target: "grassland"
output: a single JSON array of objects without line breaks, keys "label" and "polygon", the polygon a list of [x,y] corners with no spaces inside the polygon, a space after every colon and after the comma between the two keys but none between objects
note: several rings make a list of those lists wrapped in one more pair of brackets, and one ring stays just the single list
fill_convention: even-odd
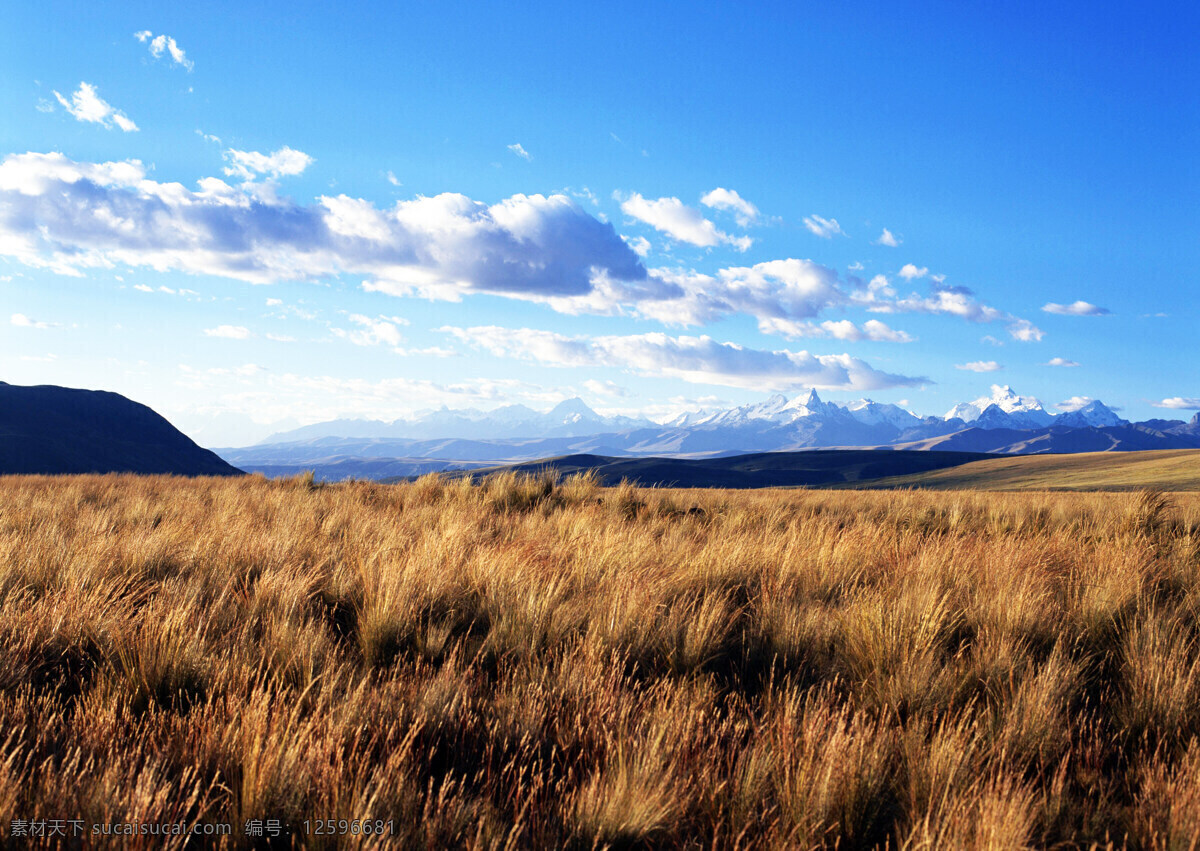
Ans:
[{"label": "grassland", "polygon": [[953,468],[878,479],[851,486],[871,488],[919,488],[937,490],[973,489],[1003,491],[1032,491],[1055,490],[1078,491],[1136,491],[1147,487],[1171,491],[1200,491],[1200,449],[1125,452],[1106,452],[1048,455],[1023,455],[976,461]]},{"label": "grassland", "polygon": [[[243,845],[242,820],[280,818],[293,832],[277,843],[374,847],[963,848],[1083,847],[1196,848],[1200,835],[1200,495],[1032,493],[600,490],[593,480],[494,478],[478,486],[430,477],[402,486],[126,477],[0,479],[0,834],[17,818],[111,822],[230,821],[236,829],[225,845]],[[303,837],[303,819],[391,819],[395,836]],[[165,847],[162,838],[122,837],[109,847]]]}]

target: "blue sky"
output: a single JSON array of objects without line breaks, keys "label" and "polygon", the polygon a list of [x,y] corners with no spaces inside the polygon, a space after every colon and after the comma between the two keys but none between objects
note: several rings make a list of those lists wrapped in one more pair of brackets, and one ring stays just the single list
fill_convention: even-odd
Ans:
[{"label": "blue sky", "polygon": [[1200,406],[1196,344],[1200,242],[1200,63],[1191,43],[1200,25],[1195,4],[764,4],[608,4],[588,10],[556,4],[382,4],[353,8],[328,4],[54,4],[8,3],[0,36],[0,379],[116,390],[151,405],[210,445],[249,441],[281,424],[353,416],[393,419],[432,407],[548,406],[577,394],[600,410],[658,416],[818,387],[827,399],[874,398],[937,414],[1000,383],[1053,405],[1099,397],[1131,418],[1188,417]]}]

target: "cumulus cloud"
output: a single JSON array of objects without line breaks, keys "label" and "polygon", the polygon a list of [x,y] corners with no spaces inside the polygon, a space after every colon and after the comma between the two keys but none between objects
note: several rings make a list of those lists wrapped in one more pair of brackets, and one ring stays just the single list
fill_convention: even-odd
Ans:
[{"label": "cumulus cloud", "polygon": [[166,35],[155,36],[150,30],[136,32],[133,36],[143,43],[148,43],[150,52],[155,58],[161,58],[164,54],[169,55],[171,61],[185,68],[190,72],[194,67],[194,63],[186,57],[185,52],[178,45],[174,38]]},{"label": "cumulus cloud", "polygon": [[1154,407],[1179,410],[1200,410],[1200,398],[1194,397],[1177,397],[1163,398],[1160,402],[1152,403]]},{"label": "cumulus cloud", "polygon": [[730,267],[719,270],[714,276],[679,270],[657,269],[653,272],[658,278],[678,287],[679,297],[641,303],[637,308],[638,315],[676,325],[700,325],[731,313],[744,313],[758,318],[797,319],[812,318],[828,307],[843,304],[846,300],[835,271],[809,260],[791,258],[764,262],[748,267]]},{"label": "cumulus cloud", "polygon": [[532,155],[519,143],[515,143],[507,146],[507,149],[517,156],[528,161],[532,161]]},{"label": "cumulus cloud", "polygon": [[990,322],[1010,318],[1007,314],[976,299],[973,291],[966,287],[946,285],[934,282],[930,285],[927,297],[915,294],[902,298],[887,297],[883,287],[868,287],[866,291],[857,293],[854,300],[874,312],[887,313],[918,313],[954,315],[971,322]]},{"label": "cumulus cloud", "polygon": [[743,252],[751,247],[753,240],[747,236],[737,237],[721,231],[697,210],[686,205],[676,197],[664,197],[656,199],[647,199],[637,193],[632,193],[620,203],[622,212],[653,227],[677,240],[701,247],[711,247],[726,243]]},{"label": "cumulus cloud", "polygon": [[879,238],[875,240],[875,244],[888,247],[897,247],[901,244],[902,240],[898,239],[889,229],[884,228]]},{"label": "cumulus cloud", "polygon": [[737,223],[742,227],[748,227],[758,222],[760,213],[756,206],[743,198],[734,190],[717,187],[704,195],[700,200],[703,205],[714,209],[730,211],[734,213]]},{"label": "cumulus cloud", "polygon": [[52,93],[67,112],[79,121],[99,124],[109,129],[116,127],[125,132],[139,131],[137,125],[121,111],[114,108],[99,96],[96,87],[86,82],[81,82],[79,87],[71,96],[70,101],[56,90]]},{"label": "cumulus cloud", "polygon": [[242,340],[249,339],[252,335],[248,328],[242,326],[224,325],[220,325],[214,328],[204,329],[203,333],[207,336],[211,337]]},{"label": "cumulus cloud", "polygon": [[827,321],[819,323],[771,317],[766,317],[759,320],[758,327],[761,332],[780,335],[792,339],[808,337],[813,338],[831,338],[854,342],[866,340],[873,341],[909,343],[915,339],[906,332],[893,329],[878,320],[868,320],[859,327],[849,320]]},{"label": "cumulus cloud", "polygon": [[1079,363],[1062,357],[1053,357],[1046,364],[1047,366],[1062,367],[1077,367],[1081,365]]},{"label": "cumulus cloud", "polygon": [[927,267],[916,267],[915,264],[909,263],[903,266],[899,272],[899,276],[909,281],[925,277],[929,271]]},{"label": "cumulus cloud", "polygon": [[1018,319],[1009,324],[1007,330],[1012,338],[1021,342],[1040,342],[1044,337],[1044,332],[1028,320],[1022,319]]},{"label": "cumulus cloud", "polygon": [[39,329],[46,329],[55,327],[53,323],[49,323],[32,319],[25,315],[20,313],[12,313],[10,320],[10,324],[17,327],[21,327]]},{"label": "cumulus cloud", "polygon": [[847,236],[836,219],[826,219],[820,216],[814,215],[803,218],[803,222],[808,230],[818,237],[829,239],[836,235]]},{"label": "cumulus cloud", "polygon": [[660,333],[623,336],[571,337],[552,332],[526,328],[512,329],[495,326],[464,328],[450,326],[439,329],[470,345],[500,356],[530,360],[551,366],[618,367],[646,376],[677,378],[692,383],[759,389],[796,390],[810,386],[825,389],[870,390],[925,384],[928,380],[883,372],[850,355],[813,355],[806,351],[770,351],[745,348],[736,344],[719,342],[707,336],[671,336]]},{"label": "cumulus cloud", "polygon": [[285,146],[269,154],[263,154],[259,152],[228,149],[223,152],[229,165],[223,169],[225,174],[249,181],[261,175],[276,178],[301,174],[315,160],[306,153]]},{"label": "cumulus cloud", "polygon": [[[141,162],[77,163],[57,153],[8,155],[0,164],[0,255],[65,274],[81,275],[84,269],[122,264],[198,274],[213,274],[255,283],[321,280],[344,272],[368,277],[367,289],[386,293],[456,299],[468,292],[486,292],[554,303],[563,309],[613,310],[620,303],[679,295],[678,287],[650,277],[636,255],[609,224],[598,221],[566,196],[516,195],[490,206],[457,194],[422,197],[383,208],[348,196],[321,197],[315,205],[302,205],[258,190],[258,183],[236,188],[217,178],[201,179],[197,189],[149,180]],[[248,161],[246,166],[274,171],[299,167]]]},{"label": "cumulus cloud", "polygon": [[[235,186],[216,176],[200,179],[194,188],[150,179],[141,161],[78,163],[58,153],[26,153],[0,159],[0,255],[66,275],[82,276],[89,269],[131,266],[159,271],[221,276],[258,284],[288,281],[324,281],[339,275],[359,276],[366,291],[455,301],[471,293],[487,293],[542,303],[561,313],[637,316],[679,326],[699,325],[739,312],[758,320],[819,320],[826,309],[858,307],[876,313],[921,313],[953,315],[976,323],[1017,319],[977,300],[969,289],[931,282],[928,294],[899,297],[882,274],[866,283],[809,260],[790,258],[722,268],[708,275],[677,267],[647,270],[638,254],[650,248],[645,238],[625,239],[566,195],[515,195],[490,206],[456,193],[398,201],[388,207],[342,194],[323,196],[306,205],[281,196],[273,184],[249,179]],[[268,178],[302,171],[312,159],[302,152],[283,147],[271,154],[232,150],[229,168],[243,176]],[[818,332],[835,339],[902,340],[902,333],[866,322],[855,331],[836,323]],[[816,332],[797,325],[793,330],[810,336]]]},{"label": "cumulus cloud", "polygon": [[1098,316],[1111,314],[1108,309],[1080,300],[1068,304],[1048,303],[1042,307],[1043,311],[1051,314],[1077,316]]},{"label": "cumulus cloud", "polygon": [[956,364],[955,369],[979,373],[992,372],[997,371],[1003,368],[1000,364],[994,361],[977,361],[963,364]]}]

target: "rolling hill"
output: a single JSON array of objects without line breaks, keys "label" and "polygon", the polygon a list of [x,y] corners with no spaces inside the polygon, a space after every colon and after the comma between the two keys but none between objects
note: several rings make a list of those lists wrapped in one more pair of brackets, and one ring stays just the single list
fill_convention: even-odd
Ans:
[{"label": "rolling hill", "polygon": [[204,475],[239,475],[243,472],[209,450],[201,448],[152,409],[115,393],[51,386],[16,386],[0,382],[0,474],[64,474],[125,472],[151,474]]},{"label": "rolling hill", "polygon": [[916,488],[938,490],[974,489],[1004,491],[1045,490],[1092,491],[1127,491],[1150,487],[1174,491],[1200,491],[1200,449],[1124,452],[1099,452],[1053,455],[1028,455],[986,458],[958,466],[848,484],[848,487],[879,488]]},{"label": "rolling hill", "polygon": [[663,457],[625,458],[586,454],[568,455],[534,462],[446,473],[452,477],[469,476],[476,477],[498,472],[536,473],[550,469],[561,476],[594,471],[603,485],[615,485],[624,480],[644,486],[737,488],[788,487],[820,487],[953,467],[989,457],[978,453],[874,450],[816,450],[800,452],[756,453],[716,458],[686,459]]}]

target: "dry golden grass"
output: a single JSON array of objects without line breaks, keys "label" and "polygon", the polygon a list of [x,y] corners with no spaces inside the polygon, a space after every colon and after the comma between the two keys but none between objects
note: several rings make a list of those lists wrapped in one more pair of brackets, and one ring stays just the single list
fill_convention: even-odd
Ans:
[{"label": "dry golden grass", "polygon": [[[243,847],[242,820],[280,818],[292,828],[281,845],[428,848],[622,847],[907,849],[1065,847],[1197,848],[1200,844],[1200,497],[1192,494],[988,494],[973,492],[663,491],[501,476],[477,486],[430,477],[402,485],[119,477],[0,479],[0,834],[15,820],[75,818],[93,822],[230,821],[234,836],[192,843]],[[303,819],[391,819],[395,836],[322,839],[302,833]],[[162,837],[120,837],[107,847],[164,848]]]}]

